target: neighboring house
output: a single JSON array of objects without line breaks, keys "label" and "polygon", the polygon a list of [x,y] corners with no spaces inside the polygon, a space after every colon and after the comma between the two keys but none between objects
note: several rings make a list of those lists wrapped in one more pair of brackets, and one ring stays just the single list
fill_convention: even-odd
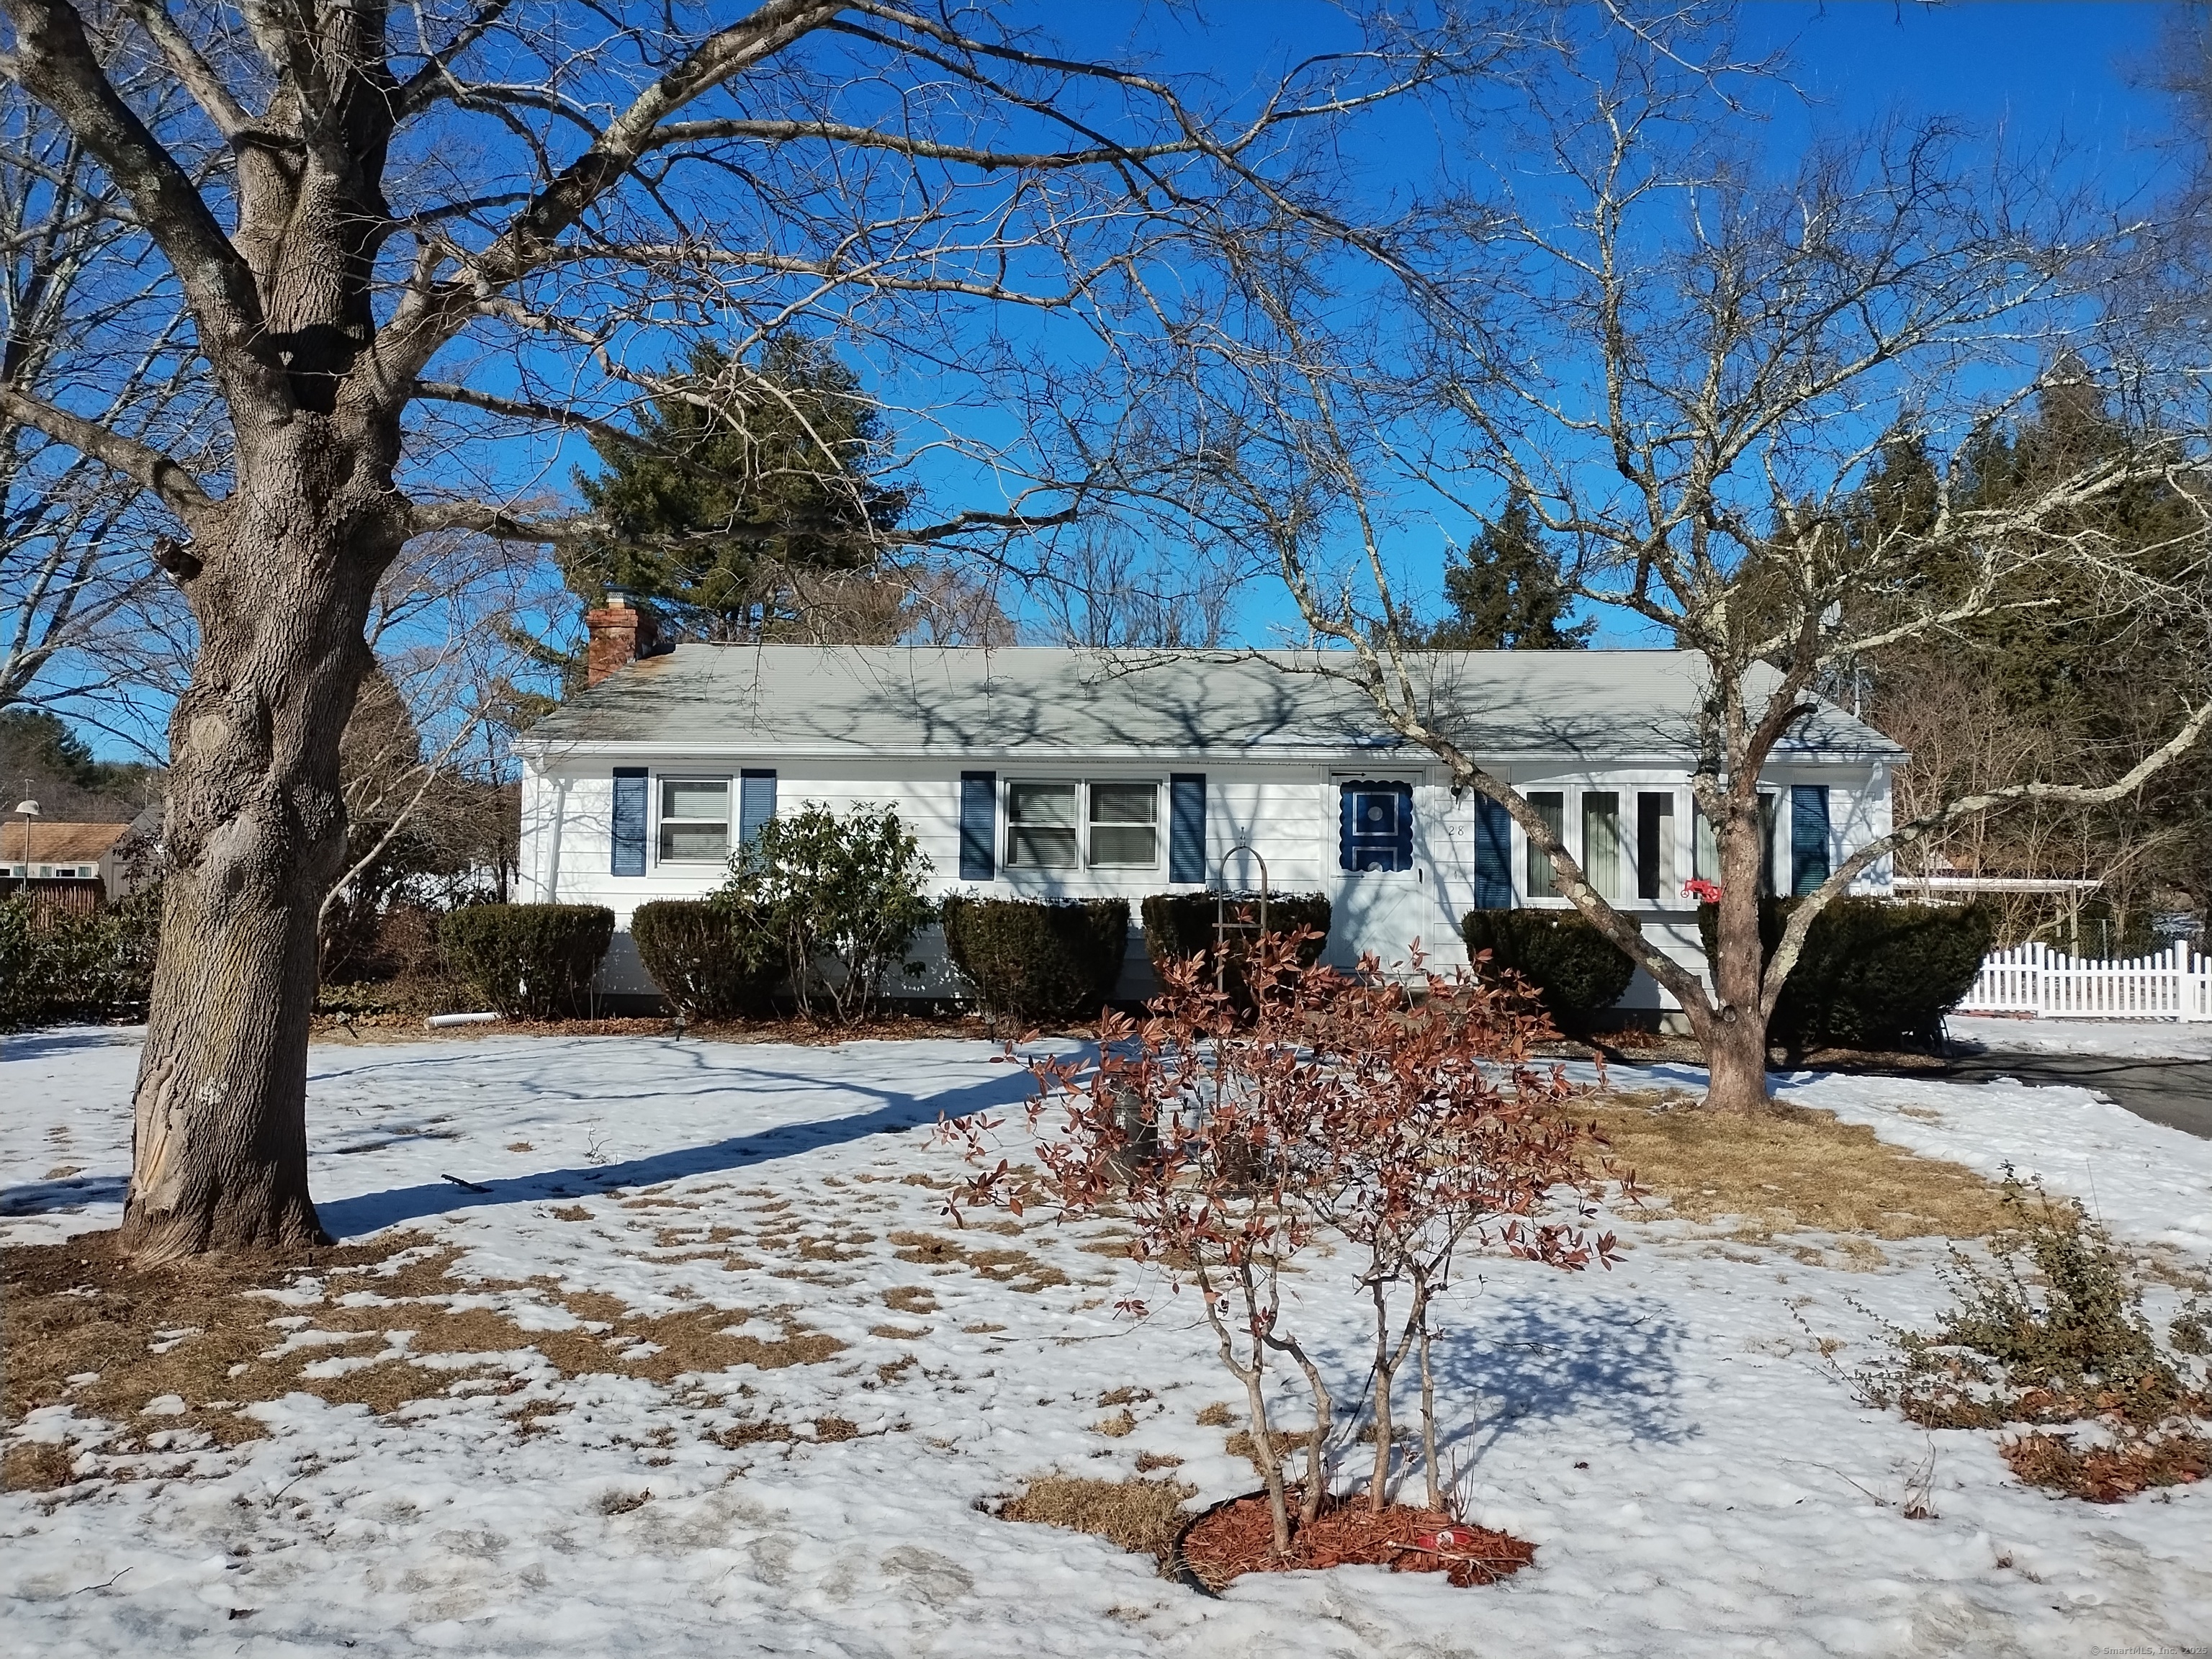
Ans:
[{"label": "neighboring house", "polygon": [[[1449,788],[1444,768],[1387,732],[1356,689],[1309,672],[1313,655],[1045,649],[687,645],[630,661],[626,635],[595,661],[599,681],[533,728],[523,747],[521,896],[611,906],[623,930],[641,902],[707,894],[723,880],[728,851],[774,813],[811,801],[892,805],[934,862],[936,890],[1014,896],[1123,896],[1218,886],[1274,890],[1327,892],[1334,905],[1329,959],[1349,963],[1364,950],[1401,962],[1417,940],[1433,964],[1464,962],[1458,919],[1474,908],[1558,908],[1549,866],[1494,803]],[[1681,962],[1703,967],[1687,878],[1713,872],[1711,840],[1692,811],[1692,717],[1700,693],[1696,659],[1667,651],[1437,653],[1417,663],[1435,717],[1479,760],[1552,815],[1592,879]],[[1890,772],[1903,751],[1870,727],[1825,704],[1778,750],[1769,770],[1774,881],[1784,890],[1816,884],[1850,848],[1890,827]],[[623,932],[602,974],[608,994],[651,993]],[[1674,1004],[1642,973],[1622,1006],[1656,1012]],[[1142,994],[1151,980],[1133,926],[1123,994]],[[910,988],[926,994],[952,989],[939,970]],[[1862,886],[1883,891],[1885,863]]]},{"label": "neighboring house", "polygon": [[0,874],[15,881],[99,883],[100,901],[114,901],[134,890],[140,883],[132,847],[135,825],[125,823],[85,823],[30,820],[15,817],[0,823]]}]

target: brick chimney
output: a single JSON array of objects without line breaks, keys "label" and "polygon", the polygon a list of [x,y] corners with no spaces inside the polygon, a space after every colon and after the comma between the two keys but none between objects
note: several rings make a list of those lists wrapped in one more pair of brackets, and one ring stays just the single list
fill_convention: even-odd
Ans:
[{"label": "brick chimney", "polygon": [[650,611],[634,605],[626,592],[610,588],[605,606],[586,611],[584,619],[587,631],[586,687],[595,687],[632,660],[656,654],[659,643],[658,622]]}]

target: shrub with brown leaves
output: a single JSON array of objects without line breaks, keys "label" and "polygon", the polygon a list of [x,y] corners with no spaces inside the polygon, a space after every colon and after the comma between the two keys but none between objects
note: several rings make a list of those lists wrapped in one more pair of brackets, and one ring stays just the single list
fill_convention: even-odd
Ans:
[{"label": "shrub with brown leaves", "polygon": [[[1042,1179],[1025,1183],[997,1152],[990,1119],[947,1124],[945,1133],[984,1170],[951,1195],[950,1209],[1044,1200],[1069,1218],[1112,1210],[1134,1232],[1127,1251],[1197,1291],[1223,1364],[1243,1387],[1253,1453],[1267,1486],[1278,1553],[1291,1547],[1290,1486],[1264,1389],[1271,1371],[1287,1365],[1304,1382],[1314,1411],[1304,1439],[1299,1523],[1312,1525],[1328,1494],[1327,1457],[1338,1398],[1322,1359],[1290,1325],[1282,1274],[1324,1228],[1352,1242],[1346,1262],[1375,1310],[1376,1377],[1368,1425],[1375,1454],[1370,1502],[1381,1507],[1392,1476],[1391,1382],[1411,1353],[1421,1356],[1423,1446],[1438,1501],[1434,1395],[1427,1371],[1431,1310],[1461,1254],[1480,1244],[1568,1269],[1611,1261],[1614,1240],[1583,1232],[1594,1176],[1579,1155],[1587,1135],[1559,1115],[1572,1094],[1559,1068],[1537,1069],[1531,1046],[1554,1033],[1523,993],[1424,973],[1418,999],[1368,958],[1351,975],[1300,961],[1311,937],[1304,929],[1255,944],[1239,999],[1211,982],[1197,957],[1162,965],[1163,990],[1141,1022],[1109,1015],[1097,1058],[1032,1060],[1031,1131],[1057,1103],[1066,1119],[1037,1145]],[[1562,1187],[1578,1200],[1565,1220],[1547,1217]]]}]

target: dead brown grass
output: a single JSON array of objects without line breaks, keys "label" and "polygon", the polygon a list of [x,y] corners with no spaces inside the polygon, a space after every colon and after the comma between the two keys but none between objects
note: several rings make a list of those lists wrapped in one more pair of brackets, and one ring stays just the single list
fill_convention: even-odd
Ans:
[{"label": "dead brown grass", "polygon": [[932,1266],[961,1266],[994,1283],[1003,1284],[1018,1291],[1034,1293],[1072,1282],[1062,1269],[1026,1251],[1009,1248],[973,1247],[934,1234],[902,1230],[888,1235],[898,1260]]},{"label": "dead brown grass", "polygon": [[[1239,1428],[1227,1437],[1224,1449],[1230,1456],[1241,1456],[1251,1462],[1255,1473],[1263,1473],[1258,1456],[1258,1443],[1249,1428]],[[1278,1464],[1306,1444],[1305,1431],[1278,1429],[1272,1431]]]},{"label": "dead brown grass", "polygon": [[1164,1563],[1184,1520],[1181,1505],[1195,1494],[1195,1488],[1170,1480],[1135,1479],[1111,1481],[1054,1474],[1040,1478],[997,1510],[1000,1519],[1052,1525],[1103,1537],[1129,1553],[1150,1553]]},{"label": "dead brown grass", "polygon": [[[451,1275],[455,1250],[421,1234],[402,1233],[374,1243],[279,1256],[209,1258],[148,1268],[121,1257],[111,1233],[0,1251],[0,1291],[8,1307],[8,1363],[0,1386],[0,1425],[18,1425],[30,1411],[60,1403],[121,1428],[102,1450],[131,1453],[144,1436],[169,1431],[181,1445],[233,1445],[267,1432],[244,1408],[297,1391],[385,1413],[470,1382],[483,1388],[484,1371],[531,1367],[533,1354],[563,1376],[617,1372],[664,1384],[685,1373],[821,1363],[844,1345],[799,1325],[787,1309],[763,1313],[702,1306],[647,1316],[604,1293],[561,1291],[556,1285],[472,1285]],[[51,1479],[52,1455],[24,1450],[9,1474]],[[512,1312],[455,1304],[488,1290],[518,1293]],[[167,1395],[183,1407],[148,1418],[145,1407]]]},{"label": "dead brown grass", "polygon": [[[2005,1225],[1998,1185],[1960,1165],[1925,1158],[1879,1140],[1866,1126],[1842,1123],[1829,1112],[1784,1105],[1758,1120],[1727,1116],[1649,1096],[1602,1097],[1586,1115],[1611,1143],[1611,1156],[1653,1194],[1668,1200],[1674,1212],[1704,1224],[1728,1216],[1739,1221],[1737,1236],[1763,1242],[1777,1234],[1814,1231],[1893,1240],[1928,1236],[1960,1239],[1986,1237]],[[1853,1265],[1879,1265],[1879,1253],[1861,1252]]]},{"label": "dead brown grass", "polygon": [[1226,1402],[1213,1402],[1202,1408],[1197,1416],[1196,1421],[1200,1426],[1224,1427],[1231,1425],[1235,1420],[1232,1407]]},{"label": "dead brown grass", "polygon": [[70,1483],[75,1479],[72,1466],[78,1453],[65,1445],[52,1443],[22,1443],[9,1447],[0,1459],[0,1491],[51,1491]]}]

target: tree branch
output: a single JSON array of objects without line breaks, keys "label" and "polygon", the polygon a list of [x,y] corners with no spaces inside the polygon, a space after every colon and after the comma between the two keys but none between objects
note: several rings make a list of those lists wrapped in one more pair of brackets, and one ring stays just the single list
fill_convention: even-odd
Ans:
[{"label": "tree branch", "polygon": [[201,347],[221,370],[246,380],[271,410],[289,411],[293,402],[283,367],[264,357],[260,303],[252,274],[215,219],[192,179],[118,94],[91,47],[77,11],[64,0],[0,0],[16,33],[17,51],[0,56],[0,69],[58,117],[98,160],[130,199],[137,220],[166,255],[198,324]]},{"label": "tree branch", "polygon": [[1,385],[0,413],[69,445],[134,481],[155,495],[197,534],[220,507],[176,460],[153,447]]}]

